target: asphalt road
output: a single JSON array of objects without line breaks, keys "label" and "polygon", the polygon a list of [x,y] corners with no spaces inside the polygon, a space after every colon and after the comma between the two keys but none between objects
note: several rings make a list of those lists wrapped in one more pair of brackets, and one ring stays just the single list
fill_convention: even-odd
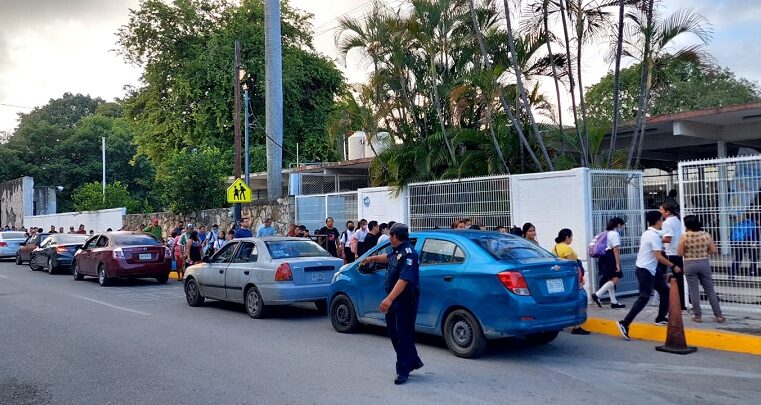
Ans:
[{"label": "asphalt road", "polygon": [[267,320],[250,320],[241,306],[210,301],[202,308],[191,308],[185,303],[180,283],[172,280],[162,287],[152,280],[119,282],[114,287],[100,288],[93,278],[78,283],[69,275],[51,275],[7,262],[0,262],[0,404],[186,404],[195,403],[234,404],[390,404],[548,403],[583,404],[700,403],[743,404],[756,403],[761,396],[761,357],[706,350],[685,357],[656,352],[651,344],[598,335],[576,336],[564,333],[547,346],[533,346],[512,338],[492,344],[483,357],[475,360],[458,359],[449,353],[441,339],[419,335],[417,347],[425,364],[404,386],[393,386],[394,354],[383,329],[373,327],[355,335],[337,334],[328,320],[309,305],[280,308]]}]

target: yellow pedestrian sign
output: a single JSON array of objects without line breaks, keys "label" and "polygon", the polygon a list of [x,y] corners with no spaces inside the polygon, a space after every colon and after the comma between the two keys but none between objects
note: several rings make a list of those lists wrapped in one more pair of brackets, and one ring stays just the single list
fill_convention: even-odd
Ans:
[{"label": "yellow pedestrian sign", "polygon": [[233,183],[227,190],[227,203],[250,203],[252,200],[252,192],[251,188],[247,185],[240,179],[236,179]]}]

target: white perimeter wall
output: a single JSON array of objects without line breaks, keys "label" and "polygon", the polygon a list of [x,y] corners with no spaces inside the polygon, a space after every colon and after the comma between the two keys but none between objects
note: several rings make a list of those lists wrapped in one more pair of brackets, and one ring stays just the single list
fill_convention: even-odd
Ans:
[{"label": "white perimeter wall", "polygon": [[48,231],[53,224],[57,229],[63,227],[65,232],[69,232],[69,227],[74,226],[77,230],[80,224],[84,224],[87,231],[93,229],[96,233],[105,232],[109,227],[115,231],[121,229],[123,225],[123,218],[126,214],[126,208],[117,208],[95,211],[73,212],[48,215],[29,216],[25,216],[24,220],[24,224],[27,228],[34,226]]},{"label": "white perimeter wall", "polygon": [[395,189],[391,187],[378,187],[374,188],[366,188],[358,190],[358,219],[376,220],[379,224],[391,221],[407,223],[408,219],[407,205],[407,191],[406,186],[402,191],[397,194]]}]

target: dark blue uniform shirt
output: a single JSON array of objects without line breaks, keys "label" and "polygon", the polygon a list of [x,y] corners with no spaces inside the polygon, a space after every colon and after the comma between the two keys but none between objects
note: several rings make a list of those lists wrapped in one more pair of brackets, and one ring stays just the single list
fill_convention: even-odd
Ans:
[{"label": "dark blue uniform shirt", "polygon": [[385,292],[389,294],[399,279],[406,280],[408,284],[403,293],[415,292],[418,290],[419,282],[419,261],[418,254],[412,246],[409,241],[404,241],[394,249],[388,256],[388,268],[384,286]]}]

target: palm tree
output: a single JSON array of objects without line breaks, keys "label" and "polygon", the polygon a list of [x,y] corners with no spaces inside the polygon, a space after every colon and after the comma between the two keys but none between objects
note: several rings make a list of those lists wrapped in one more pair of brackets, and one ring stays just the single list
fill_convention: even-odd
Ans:
[{"label": "palm tree", "polygon": [[620,100],[621,74],[620,69],[623,46],[624,24],[625,10],[626,0],[619,0],[619,17],[617,26],[615,63],[614,78],[613,111],[613,117],[611,134],[608,155],[608,168],[612,162],[614,151],[615,151],[618,126],[620,115]]}]

